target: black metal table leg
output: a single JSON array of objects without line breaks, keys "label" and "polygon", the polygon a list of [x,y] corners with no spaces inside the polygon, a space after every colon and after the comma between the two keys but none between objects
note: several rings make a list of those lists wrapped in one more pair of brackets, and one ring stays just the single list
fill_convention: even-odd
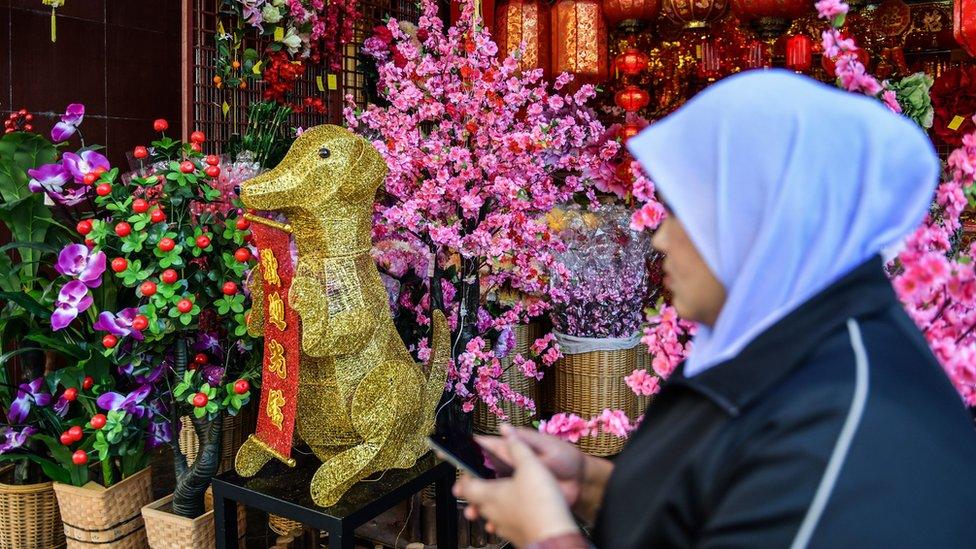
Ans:
[{"label": "black metal table leg", "polygon": [[444,473],[437,477],[435,484],[436,530],[437,549],[458,549],[458,522],[457,501],[452,492],[452,488],[456,477],[455,469],[444,467]]},{"label": "black metal table leg", "polygon": [[214,493],[214,516],[216,532],[216,545],[217,549],[226,549],[237,548],[239,539],[237,527],[237,502],[233,500],[225,498],[223,493],[215,488]]},{"label": "black metal table leg", "polygon": [[330,530],[328,535],[329,545],[329,549],[354,549],[355,545],[354,538],[354,530],[346,528],[342,528],[334,531]]}]

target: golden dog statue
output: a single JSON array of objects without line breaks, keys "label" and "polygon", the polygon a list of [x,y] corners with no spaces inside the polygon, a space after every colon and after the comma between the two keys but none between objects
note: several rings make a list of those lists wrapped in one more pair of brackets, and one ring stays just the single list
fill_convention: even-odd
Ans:
[{"label": "golden dog statue", "polygon": [[[425,373],[407,351],[392,322],[387,294],[370,252],[374,193],[385,178],[387,167],[379,152],[365,139],[339,126],[325,125],[312,128],[300,135],[278,167],[242,184],[241,198],[246,208],[283,213],[291,224],[298,251],[298,261],[288,299],[302,320],[300,368],[296,426],[299,435],[323,462],[311,481],[311,495],[318,506],[334,505],[352,485],[377,472],[393,468],[408,468],[427,451],[425,438],[433,430],[436,408],[444,389],[449,352],[449,334],[443,314],[437,310],[433,316],[433,339],[430,371]],[[241,476],[253,476],[274,456],[250,438],[236,455],[235,468]],[[261,291],[254,291],[249,329],[260,332],[264,321]]]}]

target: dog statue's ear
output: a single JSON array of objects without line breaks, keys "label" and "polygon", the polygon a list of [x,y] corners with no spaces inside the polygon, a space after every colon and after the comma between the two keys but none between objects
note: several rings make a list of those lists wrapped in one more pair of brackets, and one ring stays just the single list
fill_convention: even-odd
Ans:
[{"label": "dog statue's ear", "polygon": [[385,160],[371,143],[360,137],[356,137],[356,146],[362,151],[358,156],[358,160],[350,169],[348,174],[336,191],[344,201],[357,202],[372,201],[377,189],[384,181],[387,171]]}]

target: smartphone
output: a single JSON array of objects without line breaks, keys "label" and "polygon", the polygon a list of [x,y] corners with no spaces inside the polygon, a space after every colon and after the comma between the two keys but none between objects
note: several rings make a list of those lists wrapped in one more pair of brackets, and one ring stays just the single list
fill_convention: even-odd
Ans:
[{"label": "smartphone", "polygon": [[429,446],[455,467],[479,478],[486,479],[501,478],[511,476],[513,469],[506,463],[486,449],[480,446],[471,434],[457,432],[453,433],[436,433],[428,438]]}]

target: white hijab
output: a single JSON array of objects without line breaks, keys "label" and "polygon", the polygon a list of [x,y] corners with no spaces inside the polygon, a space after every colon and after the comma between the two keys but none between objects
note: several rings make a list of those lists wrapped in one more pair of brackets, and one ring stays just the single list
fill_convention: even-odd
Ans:
[{"label": "white hijab", "polygon": [[911,121],[888,111],[879,101],[840,90],[782,70],[746,72],[711,86],[675,113],[646,129],[628,143],[628,148],[652,178],[702,256],[727,291],[727,300],[713,328],[700,326],[684,371],[690,377],[735,356],[754,338],[817,293],[887,247],[896,244],[917,227],[927,211],[940,170],[940,163],[926,135]]}]

